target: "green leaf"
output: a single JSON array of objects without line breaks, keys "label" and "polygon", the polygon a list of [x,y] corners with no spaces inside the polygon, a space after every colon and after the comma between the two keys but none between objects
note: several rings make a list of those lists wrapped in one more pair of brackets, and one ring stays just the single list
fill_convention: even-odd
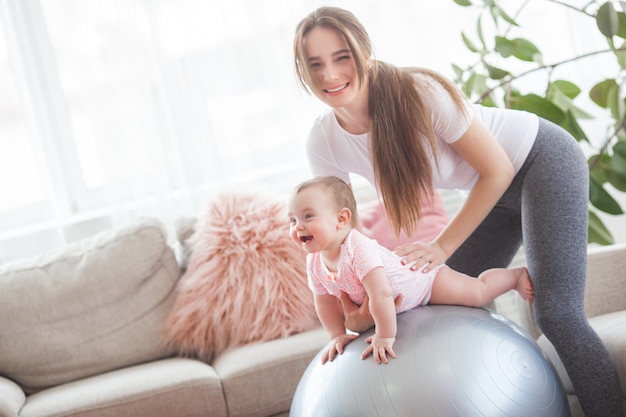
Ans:
[{"label": "green leaf", "polygon": [[607,180],[613,187],[622,192],[626,192],[626,175],[619,174],[618,172],[612,170],[606,171],[605,176]]},{"label": "green leaf", "polygon": [[516,21],[507,14],[503,9],[498,6],[493,7],[497,16],[498,15],[504,19],[504,20],[512,25],[516,26],[520,27],[519,26]]},{"label": "green leaf", "polygon": [[484,38],[482,27],[482,16],[478,16],[480,17],[477,20],[477,33],[480,41],[482,45],[484,50],[488,49],[487,48]]},{"label": "green leaf", "polygon": [[619,11],[621,12],[617,12],[618,18],[618,30],[616,35],[623,39],[626,39],[626,13]]},{"label": "green leaf", "polygon": [[476,53],[480,51],[479,50],[463,32],[461,34],[463,42],[468,49],[472,52]]},{"label": "green leaf", "polygon": [[463,73],[464,75],[464,70],[460,67],[457,65],[453,63],[452,66],[453,71],[455,75],[456,79],[460,81],[462,78]]},{"label": "green leaf", "polygon": [[461,6],[468,7],[466,6],[470,6],[473,4],[468,0],[453,0],[455,3]]},{"label": "green leaf", "polygon": [[565,112],[570,111],[575,118],[588,120],[593,118],[593,116],[586,112],[581,108],[579,107],[565,94],[562,91],[552,84],[548,89],[548,93],[546,98],[552,102]]},{"label": "green leaf", "polygon": [[537,59],[537,55],[541,56],[539,49],[531,42],[525,39],[521,38],[510,40],[501,36],[495,36],[495,51],[505,58],[512,56],[524,61],[531,62]]},{"label": "green leaf", "polygon": [[555,88],[557,89],[571,99],[575,98],[581,93],[581,89],[573,83],[565,80],[556,80],[550,84],[550,88]]},{"label": "green leaf", "polygon": [[565,118],[565,113],[551,102],[546,99],[535,94],[528,94],[524,96],[511,97],[510,102],[510,107],[516,109],[529,111],[538,115],[561,126]]},{"label": "green leaf", "polygon": [[620,89],[618,86],[617,88],[608,90],[607,93],[607,103],[610,110],[611,114],[614,119],[619,120],[622,118],[624,105],[620,98]]},{"label": "green leaf", "polygon": [[482,100],[481,105],[482,105],[486,107],[498,107],[497,105],[493,99],[493,94],[490,94]]},{"label": "green leaf", "polygon": [[602,185],[597,182],[593,177],[590,177],[590,181],[589,200],[595,207],[604,212],[615,215],[623,214],[623,211],[620,206],[614,198],[606,191]]},{"label": "green leaf", "polygon": [[594,85],[590,91],[589,95],[592,100],[599,106],[603,108],[610,108],[609,99],[615,97],[615,92],[619,92],[619,86],[615,79],[606,79]]},{"label": "green leaf", "polygon": [[565,112],[565,116],[561,126],[565,129],[578,141],[583,140],[589,142],[589,140],[585,133],[578,123],[577,118],[573,115],[572,111],[569,110]]},{"label": "green leaf", "polygon": [[485,68],[486,67],[490,77],[494,80],[499,80],[505,77],[511,73],[508,71],[485,64]]},{"label": "green leaf", "polygon": [[614,153],[617,154],[626,159],[626,141],[618,141],[613,148]]},{"label": "green leaf", "polygon": [[617,173],[621,175],[626,176],[626,142],[617,142],[613,148],[613,155],[611,161],[613,167]]},{"label": "green leaf", "polygon": [[483,2],[489,7],[491,15],[495,25],[498,26],[498,18],[501,18],[510,24],[519,27],[516,21],[512,18],[494,1],[485,1]]},{"label": "green leaf", "polygon": [[621,69],[626,69],[626,50],[623,49],[626,47],[626,42],[623,42],[619,49],[618,49],[614,51],[616,58],[617,61]]},{"label": "green leaf", "polygon": [[539,49],[531,42],[522,38],[514,39],[515,48],[514,53],[515,57],[521,60],[531,62],[535,60],[537,55],[541,56]]},{"label": "green leaf", "polygon": [[499,15],[498,12],[498,8],[494,1],[489,1],[484,0],[485,4],[489,5],[489,11],[493,22],[497,29],[498,26],[499,28],[498,22],[499,24],[498,19]]},{"label": "green leaf", "polygon": [[612,235],[598,216],[594,212],[590,210],[589,213],[588,236],[588,243],[597,243],[603,245],[610,245],[614,243]]},{"label": "green leaf", "polygon": [[598,10],[596,17],[596,23],[601,33],[608,38],[614,36],[618,33],[619,25],[619,19],[618,15],[611,2],[607,0]]},{"label": "green leaf", "polygon": [[477,78],[478,80],[482,76],[472,71],[469,77],[463,86],[464,93],[469,97],[471,97],[475,90],[475,86],[477,82]]},{"label": "green leaf", "polygon": [[468,88],[470,96],[472,94],[482,95],[488,89],[487,82],[487,77],[481,74],[473,73],[472,75],[466,84]]},{"label": "green leaf", "polygon": [[590,175],[593,176],[596,181],[601,184],[607,181],[606,174],[607,170],[612,170],[611,165],[611,160],[610,156],[605,153],[598,154],[594,154],[588,158],[588,163],[590,167]]},{"label": "green leaf", "polygon": [[461,87],[463,91],[463,92],[466,96],[471,97],[472,95],[472,88],[476,74],[473,70],[468,71],[469,75],[469,76],[466,81],[461,83]]},{"label": "green leaf", "polygon": [[495,36],[495,51],[505,58],[511,57],[514,53],[515,46],[514,42],[504,37],[500,36]]}]

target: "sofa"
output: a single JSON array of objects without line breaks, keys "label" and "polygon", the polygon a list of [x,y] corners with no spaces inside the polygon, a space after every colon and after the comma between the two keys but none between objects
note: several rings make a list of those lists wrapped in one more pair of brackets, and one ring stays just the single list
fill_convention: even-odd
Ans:
[{"label": "sofa", "polygon": [[324,329],[317,328],[273,340],[239,346],[222,353],[208,362],[176,354],[162,339],[162,325],[176,299],[175,288],[182,274],[174,245],[168,241],[167,230],[159,220],[147,218],[137,220],[116,230],[105,232],[36,258],[0,265],[0,417],[73,416],[157,417],[174,416],[232,417],[239,416],[287,416],[293,394],[302,374],[313,357],[328,340]]},{"label": "sofa", "polygon": [[[589,248],[588,255],[587,276],[585,294],[585,311],[591,325],[596,331],[605,344],[616,363],[621,384],[622,401],[626,414],[626,243],[607,246]],[[536,326],[532,309],[529,305],[518,298],[518,309],[520,325],[535,339],[542,350],[554,366],[562,382],[567,395],[572,417],[584,417],[567,373],[553,346]]]}]

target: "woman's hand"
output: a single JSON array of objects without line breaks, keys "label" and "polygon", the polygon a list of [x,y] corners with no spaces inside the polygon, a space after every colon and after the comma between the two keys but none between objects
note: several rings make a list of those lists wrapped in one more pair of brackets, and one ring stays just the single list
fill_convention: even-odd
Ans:
[{"label": "woman's hand", "polygon": [[[345,292],[341,292],[339,298],[344,314],[344,326],[352,332],[361,333],[375,325],[374,320],[369,309],[369,296],[366,294],[362,304],[359,306],[353,302]],[[395,308],[398,309],[401,304],[403,299],[403,295],[399,294],[394,301]]]},{"label": "woman's hand", "polygon": [[393,345],[395,342],[395,337],[384,338],[380,337],[376,334],[365,339],[365,342],[369,343],[369,345],[361,355],[361,359],[364,359],[372,353],[377,364],[384,363],[388,363],[387,354],[394,359],[397,356],[393,350]]},{"label": "woman's hand", "polygon": [[422,270],[427,272],[437,266],[442,264],[448,259],[449,255],[436,241],[427,244],[419,242],[415,242],[403,245],[399,247],[394,252],[403,259],[401,261],[403,265],[411,265],[410,269],[414,271]]},{"label": "woman's hand", "polygon": [[344,347],[354,339],[358,338],[358,335],[348,334],[342,334],[332,339],[328,346],[328,349],[323,353],[321,358],[322,364],[326,363],[328,360],[333,361],[333,360],[337,354],[341,355],[344,351]]}]

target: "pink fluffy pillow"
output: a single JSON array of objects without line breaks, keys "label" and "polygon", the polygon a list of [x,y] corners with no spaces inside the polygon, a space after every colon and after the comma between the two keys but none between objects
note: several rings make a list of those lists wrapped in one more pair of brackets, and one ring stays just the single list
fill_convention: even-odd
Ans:
[{"label": "pink fluffy pillow", "polygon": [[408,236],[404,231],[397,237],[390,222],[387,217],[383,202],[377,200],[366,203],[359,208],[359,217],[364,229],[365,234],[372,238],[377,240],[379,244],[391,250],[393,250],[404,244],[412,242],[430,242],[441,232],[448,222],[448,217],[439,192],[434,190],[432,201],[425,199],[421,202],[422,216],[418,227],[413,236]]},{"label": "pink fluffy pillow", "polygon": [[191,250],[188,267],[178,284],[177,300],[164,325],[164,336],[167,344],[180,354],[210,361],[217,355],[236,346],[275,339],[321,326],[314,311],[313,297],[307,285],[305,259],[306,254],[290,240],[285,202],[254,194],[228,193],[214,199],[200,218],[194,234],[187,241]]}]

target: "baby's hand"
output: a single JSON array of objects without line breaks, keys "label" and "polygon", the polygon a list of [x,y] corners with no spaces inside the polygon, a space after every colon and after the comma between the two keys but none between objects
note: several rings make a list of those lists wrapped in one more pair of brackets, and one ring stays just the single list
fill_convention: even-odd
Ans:
[{"label": "baby's hand", "polygon": [[376,362],[376,363],[380,364],[381,362],[388,363],[387,354],[391,357],[395,359],[396,355],[392,348],[395,341],[395,337],[387,338],[382,338],[375,334],[365,339],[365,342],[370,343],[370,344],[365,350],[362,354],[361,358],[364,359],[372,353]]},{"label": "baby's hand", "polygon": [[332,361],[337,354],[342,354],[344,347],[354,339],[358,338],[358,335],[350,334],[342,334],[332,339],[328,346],[328,348],[323,354],[321,360],[324,365],[328,360]]}]

